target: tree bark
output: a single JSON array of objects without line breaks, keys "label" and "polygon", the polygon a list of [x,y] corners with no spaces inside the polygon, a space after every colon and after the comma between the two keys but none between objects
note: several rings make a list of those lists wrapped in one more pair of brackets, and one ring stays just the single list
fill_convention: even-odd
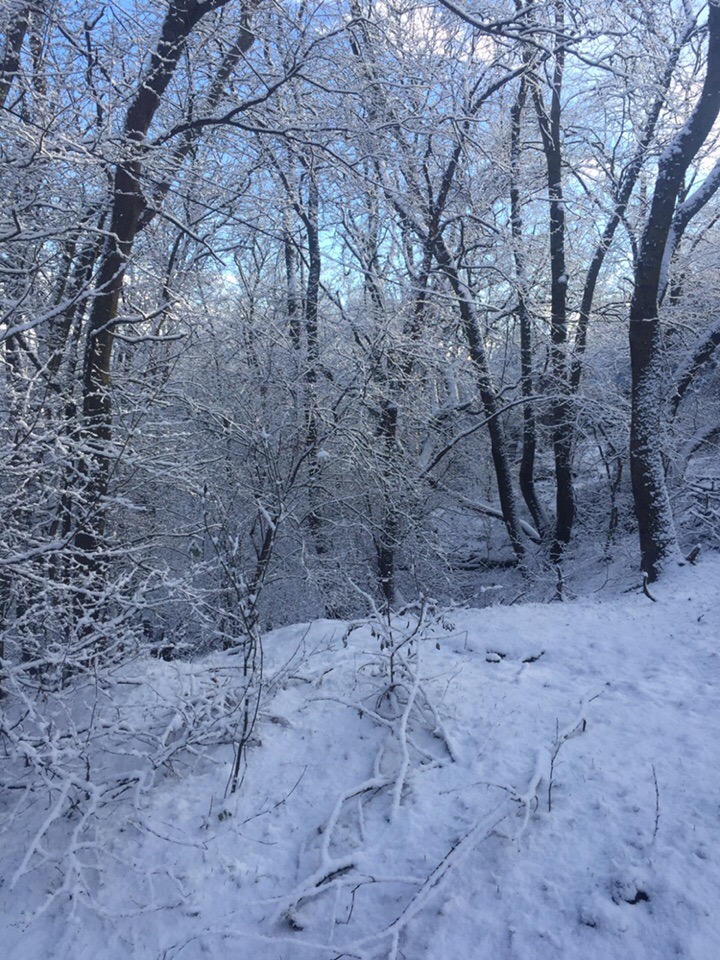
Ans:
[{"label": "tree bark", "polygon": [[6,37],[2,58],[0,62],[0,109],[4,108],[14,78],[18,72],[22,47],[29,24],[31,14],[30,5],[21,5],[15,17],[11,22]]}]

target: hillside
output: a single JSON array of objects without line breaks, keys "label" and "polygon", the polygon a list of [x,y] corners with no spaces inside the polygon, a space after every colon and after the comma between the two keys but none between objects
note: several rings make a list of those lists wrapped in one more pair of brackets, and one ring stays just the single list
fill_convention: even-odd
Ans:
[{"label": "hillside", "polygon": [[[0,912],[5,960],[135,960],[377,958],[442,959],[457,956],[515,960],[687,958],[713,960],[718,956],[720,887],[720,601],[720,558],[707,556],[695,567],[680,568],[653,589],[654,602],[638,590],[612,597],[604,593],[570,602],[437,611],[430,607],[387,623],[321,621],[277,630],[263,637],[265,691],[240,787],[225,800],[242,685],[238,659],[227,653],[196,662],[138,659],[97,688],[77,685],[58,699],[55,755],[47,759],[47,787],[24,780],[22,768],[3,762]],[[82,743],[87,782],[83,796],[75,770]]]}]

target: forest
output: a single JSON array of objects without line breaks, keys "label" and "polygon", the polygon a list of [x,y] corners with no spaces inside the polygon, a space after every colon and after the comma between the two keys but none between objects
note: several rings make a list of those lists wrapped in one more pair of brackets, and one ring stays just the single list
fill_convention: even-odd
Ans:
[{"label": "forest", "polygon": [[[5,0],[0,7],[0,484],[3,523],[0,533],[0,805],[42,795],[44,806],[14,869],[20,883],[37,861],[69,864],[48,885],[50,901],[89,882],[80,852],[102,809],[150,787],[127,763],[139,750],[154,772],[173,764],[168,739],[120,719],[130,707],[113,693],[128,670],[193,672],[193,664],[233,663],[232,692],[218,679],[181,739],[183,750],[231,749],[224,800],[241,792],[273,683],[268,636],[295,623],[342,622],[343,649],[365,631],[380,648],[394,707],[375,722],[391,726],[402,777],[382,779],[380,764],[361,793],[390,786],[392,816],[399,811],[408,765],[407,724],[437,726],[429,697],[421,712],[416,644],[443,634],[447,610],[557,601],[559,606],[610,583],[648,606],[720,545],[720,3],[715,0],[61,0]],[[110,741],[122,759],[115,769],[89,770]],[[326,849],[324,885],[346,870]]]}]

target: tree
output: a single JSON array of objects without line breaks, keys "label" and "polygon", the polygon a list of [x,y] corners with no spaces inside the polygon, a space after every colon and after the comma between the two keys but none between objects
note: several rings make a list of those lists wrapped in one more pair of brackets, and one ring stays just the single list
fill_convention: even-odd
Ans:
[{"label": "tree", "polygon": [[[109,454],[112,415],[109,390],[115,325],[124,277],[138,231],[146,228],[157,212],[157,206],[150,204],[142,190],[143,165],[148,149],[146,137],[193,30],[204,17],[226,5],[229,0],[173,0],[168,8],[148,70],[141,78],[126,113],[120,147],[122,159],[115,165],[111,194],[109,231],[94,279],[94,290],[86,337],[83,376],[82,430],[84,444],[90,455],[79,464],[79,474],[85,478],[85,497],[98,506],[94,518],[77,531],[75,542],[81,562],[95,566],[104,526],[101,503],[107,493],[111,458]],[[209,91],[207,107],[213,108],[222,94],[223,85],[254,39],[243,10],[239,36],[223,59]],[[179,165],[189,153],[199,128],[183,129],[184,139],[171,158],[171,168]],[[159,196],[153,197],[154,204],[160,202],[166,186],[162,183]]]},{"label": "tree", "polygon": [[[629,328],[632,371],[632,410],[630,456],[633,493],[639,530],[642,568],[650,580],[655,580],[665,565],[679,555],[674,519],[667,490],[659,440],[662,404],[662,346],[659,304],[668,244],[674,245],[672,229],[678,206],[687,170],[713,128],[720,111],[720,5],[712,1],[708,7],[707,42],[707,64],[702,88],[691,114],[669,143],[660,157],[650,208],[640,241],[635,269]],[[680,211],[680,223],[685,218]]]},{"label": "tree", "polygon": [[[223,0],[182,0],[114,19],[85,0],[54,6],[13,2],[2,13],[0,178],[6,203],[0,214],[0,294],[4,324],[3,487],[8,520],[0,562],[8,572],[0,592],[6,615],[32,647],[41,621],[34,585],[50,582],[56,622],[81,648],[120,595],[125,605],[140,581],[158,583],[171,563],[173,481],[186,536],[213,512],[224,559],[241,538],[246,585],[255,582],[248,557],[269,559],[262,576],[289,611],[307,580],[305,615],[352,610],[350,581],[390,606],[408,591],[455,578],[451,535],[442,543],[436,516],[445,508],[491,517],[500,536],[492,560],[530,567],[536,555],[571,561],[567,548],[574,534],[604,555],[608,529],[622,529],[627,417],[626,360],[615,336],[628,284],[633,284],[633,479],[640,528],[671,529],[658,416],[644,417],[648,395],[685,429],[693,390],[706,389],[720,334],[700,320],[699,249],[709,277],[717,270],[709,247],[720,172],[713,150],[716,8],[671,6],[647,23],[626,0],[611,5],[560,0],[473,6],[461,1],[422,6],[349,0],[287,7]],[[212,459],[227,482],[203,502],[199,476],[155,464],[162,435],[185,456]],[[228,623],[232,578],[220,567],[185,564],[181,578],[198,576],[216,594],[218,619]],[[228,426],[217,411],[224,376],[238,406]],[[219,322],[214,303],[228,303],[227,284],[243,291]],[[189,356],[202,358],[208,389],[185,366]],[[257,386],[257,403],[230,383],[240,377]],[[217,435],[202,443],[209,407]],[[697,416],[697,436],[713,430]],[[672,533],[658,554],[675,549]],[[270,476],[284,495],[273,499]]]}]

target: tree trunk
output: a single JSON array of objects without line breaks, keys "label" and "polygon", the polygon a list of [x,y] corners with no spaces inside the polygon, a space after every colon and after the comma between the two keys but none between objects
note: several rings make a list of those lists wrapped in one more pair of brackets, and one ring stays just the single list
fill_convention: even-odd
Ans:
[{"label": "tree trunk", "polygon": [[[88,518],[75,537],[78,563],[92,571],[98,572],[98,551],[104,532],[105,520],[104,499],[107,493],[113,458],[111,447],[112,433],[112,411],[110,393],[113,327],[116,320],[124,276],[137,234],[151,220],[154,210],[147,207],[140,183],[146,135],[194,28],[206,14],[225,5],[229,0],[173,0],[165,17],[160,38],[152,56],[149,69],[128,109],[125,121],[123,139],[125,157],[116,167],[112,191],[112,209],[109,233],[99,263],[86,341],[83,377],[82,436],[85,453],[77,468],[84,485],[84,495]],[[189,154],[189,141],[187,137],[179,149],[180,161]],[[252,34],[244,30],[243,49],[249,49],[253,39]],[[231,52],[235,63],[239,56],[234,47]]]},{"label": "tree trunk", "polygon": [[551,282],[551,355],[553,378],[551,409],[556,482],[556,522],[554,539],[551,550],[551,561],[558,563],[571,537],[575,511],[575,504],[572,465],[574,431],[572,398],[570,393],[566,353],[567,333],[567,303],[568,281],[565,253],[565,202],[563,192],[563,166],[561,124],[561,97],[565,57],[564,22],[564,0],[555,0],[556,43],[550,107],[546,110],[536,78],[533,78],[533,97],[540,130],[547,170],[549,205],[549,243]]},{"label": "tree trunk", "polygon": [[22,47],[30,20],[31,10],[29,5],[21,5],[15,17],[11,22],[7,33],[2,58],[0,62],[0,109],[4,108],[14,78],[18,72]]},{"label": "tree trunk", "polygon": [[511,207],[511,225],[517,289],[517,313],[520,330],[521,389],[523,398],[523,440],[519,479],[521,492],[542,540],[547,542],[550,531],[550,523],[536,490],[534,473],[537,442],[537,431],[533,393],[533,352],[532,321],[529,306],[529,295],[525,257],[523,251],[523,225],[519,184],[520,162],[520,138],[522,113],[526,97],[527,83],[523,77],[516,101],[511,111],[510,169],[511,173],[510,195]]},{"label": "tree trunk", "polygon": [[499,413],[500,408],[490,372],[480,327],[470,293],[460,278],[454,261],[443,239],[438,236],[435,248],[437,261],[448,279],[456,298],[463,328],[476,374],[479,393],[488,422],[492,455],[500,503],[505,524],[517,560],[522,565],[525,560],[525,545],[517,509],[506,439]]},{"label": "tree trunk", "polygon": [[679,554],[672,511],[665,481],[665,473],[660,442],[661,425],[659,412],[662,408],[662,372],[660,368],[660,330],[657,318],[648,317],[644,319],[637,315],[630,321],[630,340],[632,376],[632,411],[630,445],[631,478],[639,533],[642,568],[652,582],[656,579],[664,562]]},{"label": "tree trunk", "polygon": [[702,91],[692,114],[661,155],[650,212],[641,239],[635,272],[629,331],[632,374],[632,402],[630,452],[631,477],[639,534],[642,568],[650,580],[655,580],[665,565],[680,553],[666,484],[660,444],[661,426],[661,336],[658,306],[664,256],[678,199],[682,189],[687,169],[711,130],[720,111],[720,4],[711,1],[708,10],[708,47],[707,70]]}]

